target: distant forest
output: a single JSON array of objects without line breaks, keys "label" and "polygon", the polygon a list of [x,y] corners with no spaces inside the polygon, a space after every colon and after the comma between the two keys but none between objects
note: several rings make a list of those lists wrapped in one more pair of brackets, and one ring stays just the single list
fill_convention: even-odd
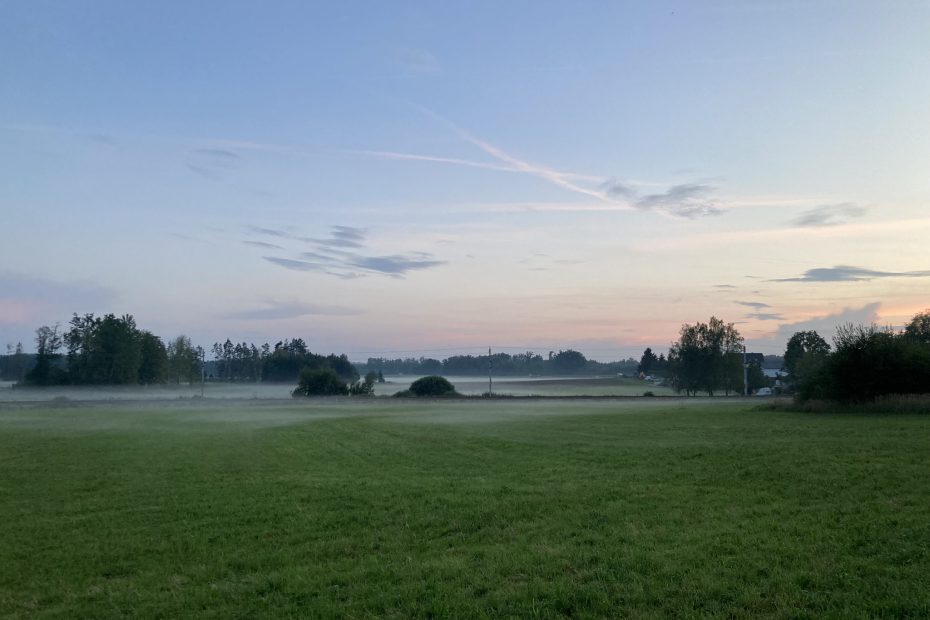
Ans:
[{"label": "distant forest", "polygon": [[358,371],[345,355],[320,355],[310,352],[304,340],[297,338],[257,347],[252,344],[227,342],[214,344],[209,352],[213,360],[207,360],[207,350],[193,345],[187,336],[181,335],[166,343],[150,332],[139,328],[131,315],[116,316],[111,313],[98,318],[92,314],[79,315],[75,314],[64,331],[58,326],[42,326],[36,330],[36,354],[24,353],[22,344],[8,346],[8,354],[0,357],[0,375],[3,379],[33,386],[70,385],[192,384],[202,381],[295,382],[304,368],[329,368],[347,382],[358,381]]},{"label": "distant forest", "polygon": [[7,345],[7,354],[0,356],[0,379],[33,386],[70,385],[192,384],[205,380],[211,382],[277,382],[296,383],[302,370],[308,368],[329,368],[350,384],[367,373],[386,374],[472,376],[476,375],[519,376],[607,375],[620,373],[633,375],[639,372],[639,362],[633,358],[607,363],[587,359],[582,353],[570,349],[541,355],[531,351],[515,354],[499,353],[488,356],[457,355],[441,360],[423,357],[400,359],[370,358],[365,363],[352,363],[346,355],[322,355],[311,352],[303,338],[284,339],[273,344],[225,341],[215,343],[208,349],[193,345],[188,336],[180,335],[167,342],[138,326],[133,315],[74,315],[64,329],[58,325],[38,327],[35,339],[36,353],[25,353],[22,343]]},{"label": "distant forest", "polygon": [[[685,395],[742,393],[768,387],[793,393],[801,400],[864,402],[886,395],[930,394],[930,310],[915,315],[902,331],[874,326],[839,325],[832,346],[814,331],[796,332],[788,341],[784,357],[745,352],[745,342],[734,325],[713,317],[706,323],[684,324],[665,356],[646,349],[639,361],[632,358],[606,363],[587,359],[582,353],[571,349],[541,355],[530,351],[515,354],[455,355],[442,360],[424,357],[399,359],[370,358],[364,363],[353,364],[346,355],[315,355],[301,337],[258,346],[244,342],[214,343],[209,351],[193,345],[188,337],[181,335],[168,342],[137,326],[132,315],[73,315],[66,328],[43,326],[36,329],[36,353],[25,353],[22,344],[8,345],[7,355],[0,356],[0,378],[27,386],[70,385],[193,384],[201,381],[297,383],[302,373],[318,371],[351,385],[367,374],[366,385],[383,375],[518,376],[653,375]],[[762,369],[775,367],[788,373],[778,385],[765,376]]]},{"label": "distant forest", "polygon": [[632,375],[637,374],[639,362],[633,358],[607,363],[587,359],[581,352],[570,350],[550,352],[545,356],[529,351],[515,354],[499,353],[489,355],[456,355],[440,360],[426,357],[397,359],[369,358],[365,364],[356,364],[361,374],[372,372],[394,375],[486,376],[489,372],[496,376],[551,376],[574,375],[607,375],[621,373]]}]

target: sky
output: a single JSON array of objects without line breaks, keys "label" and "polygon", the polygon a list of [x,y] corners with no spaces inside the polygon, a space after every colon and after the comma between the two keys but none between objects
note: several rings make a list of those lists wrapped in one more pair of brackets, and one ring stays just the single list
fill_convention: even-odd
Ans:
[{"label": "sky", "polygon": [[410,2],[60,2],[0,0],[0,346],[20,341],[31,351],[36,327],[68,322],[73,313],[132,314],[140,326],[166,339],[185,333],[203,347],[227,339],[260,343],[302,336],[316,353],[345,352],[354,360],[383,356],[444,357],[458,352],[576,349],[597,360],[637,357],[646,346],[664,352],[684,325],[716,316],[737,325],[751,351],[780,354],[792,333],[812,328],[829,338],[835,325],[847,322],[900,326],[930,303],[930,4],[924,1]]}]

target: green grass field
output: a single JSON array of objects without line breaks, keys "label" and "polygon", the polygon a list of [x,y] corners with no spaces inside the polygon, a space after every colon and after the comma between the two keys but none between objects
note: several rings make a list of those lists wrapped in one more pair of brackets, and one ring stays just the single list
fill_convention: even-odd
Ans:
[{"label": "green grass field", "polygon": [[748,404],[650,399],[639,401],[517,401],[399,402],[386,399],[366,402],[166,404],[0,409],[0,616],[9,618],[204,617],[621,617],[708,616],[731,617],[928,617],[930,607],[930,416],[862,416],[755,411]]}]

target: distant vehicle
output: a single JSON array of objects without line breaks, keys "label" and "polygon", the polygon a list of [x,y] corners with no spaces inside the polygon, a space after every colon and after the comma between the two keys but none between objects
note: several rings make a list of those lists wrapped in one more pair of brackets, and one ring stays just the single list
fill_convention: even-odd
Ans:
[{"label": "distant vehicle", "polygon": [[772,389],[767,387],[763,387],[758,390],[755,395],[758,396],[770,396],[773,394]]}]

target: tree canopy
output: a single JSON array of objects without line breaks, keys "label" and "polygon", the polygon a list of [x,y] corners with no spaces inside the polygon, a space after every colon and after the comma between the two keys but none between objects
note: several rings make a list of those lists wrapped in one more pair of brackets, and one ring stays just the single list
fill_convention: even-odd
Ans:
[{"label": "tree canopy", "polygon": [[930,310],[926,310],[915,315],[907,325],[904,330],[904,335],[908,338],[916,342],[926,345],[930,345]]},{"label": "tree canopy", "polygon": [[741,390],[743,386],[742,369],[743,338],[736,329],[733,323],[725,323],[714,316],[707,323],[685,324],[681,328],[679,340],[671,346],[668,357],[670,378],[675,388],[689,395],[702,391],[710,395],[722,390],[726,393]]},{"label": "tree canopy", "polygon": [[434,375],[420,378],[412,383],[408,391],[417,397],[439,397],[456,395],[455,388],[448,380],[443,377]]},{"label": "tree canopy", "polygon": [[882,396],[897,394],[924,394],[930,392],[930,345],[905,332],[899,333],[873,325],[859,325],[847,324],[837,327],[833,353],[804,356],[798,366],[799,377],[797,395],[800,400],[820,399],[842,402],[868,402]]},{"label": "tree canopy", "polygon": [[805,355],[823,356],[829,353],[830,349],[830,345],[815,331],[802,331],[794,333],[787,343],[784,356],[783,367],[790,375],[796,375],[799,363]]}]

